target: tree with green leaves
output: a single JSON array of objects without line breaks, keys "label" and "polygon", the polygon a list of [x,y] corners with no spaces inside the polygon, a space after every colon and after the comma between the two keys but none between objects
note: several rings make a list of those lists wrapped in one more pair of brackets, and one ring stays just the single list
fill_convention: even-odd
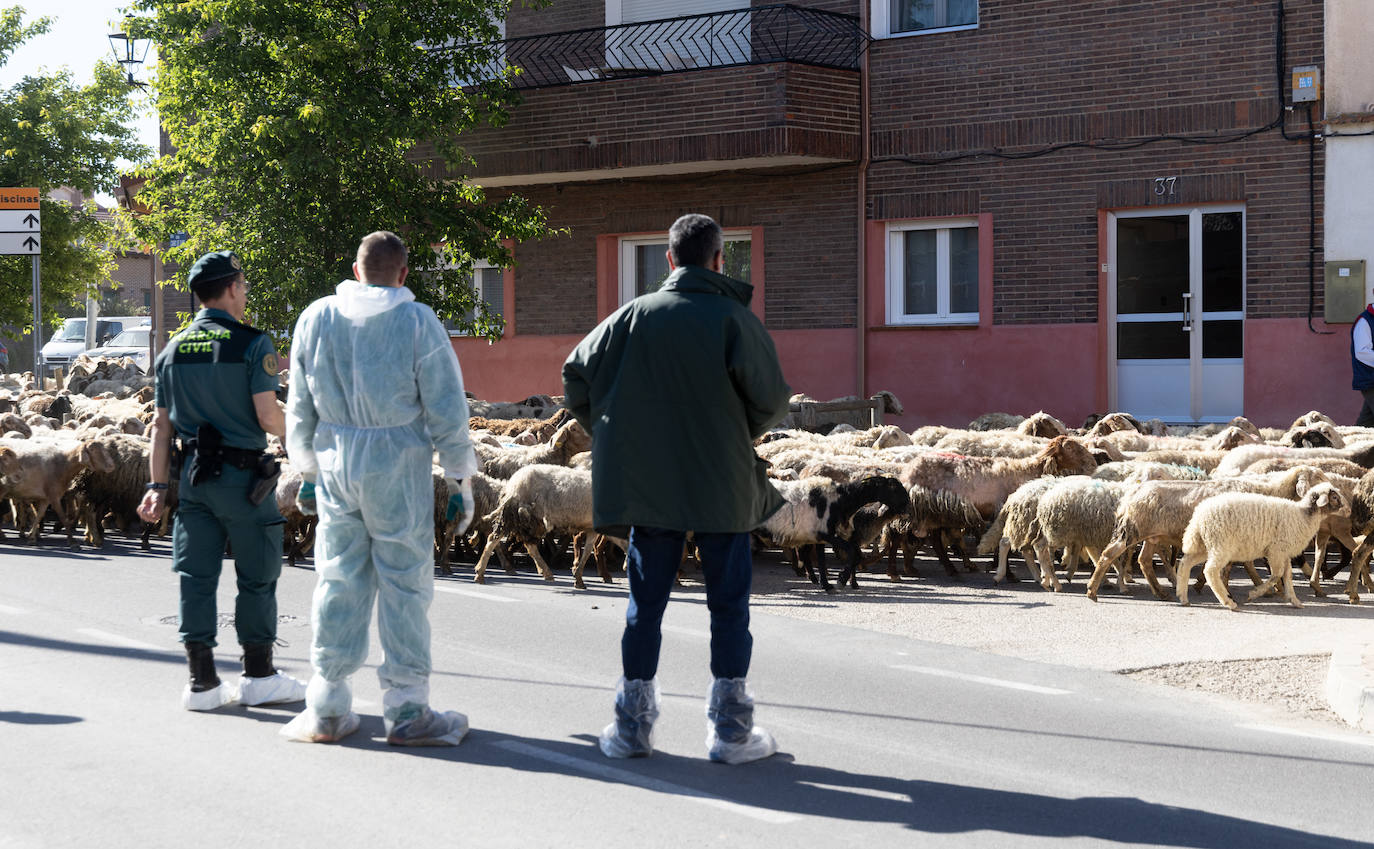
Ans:
[{"label": "tree with green leaves", "polygon": [[[98,216],[93,202],[78,206],[46,197],[57,187],[74,187],[87,196],[113,192],[118,183],[121,160],[145,159],[151,152],[138,143],[130,121],[135,115],[129,87],[116,63],[103,62],[96,65],[92,82],[78,85],[68,69],[28,76],[0,93],[0,186],[38,188],[41,198],[41,277],[45,323],[53,323],[60,312],[70,310],[111,279],[115,251],[126,241],[113,220]],[[0,327],[25,328],[32,325],[32,262],[29,256],[0,256]],[[20,44],[49,30],[51,19],[41,17],[25,24],[23,7],[0,9],[0,65],[6,64]]]},{"label": "tree with green leaves", "polygon": [[469,282],[475,259],[506,267],[513,259],[507,244],[547,234],[543,212],[514,196],[491,202],[479,188],[448,177],[471,165],[460,144],[462,132],[483,122],[503,123],[515,96],[503,78],[497,21],[506,8],[502,0],[277,0],[136,0],[133,31],[157,45],[156,103],[174,151],[148,166],[138,200],[153,210],[136,225],[143,239],[157,243],[184,232],[185,243],[168,251],[167,258],[182,269],[173,280],[183,287],[186,270],[205,251],[231,248],[241,257],[250,283],[249,319],[275,333],[289,332],[300,309],[347,277],[360,237],[380,228],[398,232],[410,248],[411,288],[442,317],[495,340],[503,329],[500,316],[489,316]]}]

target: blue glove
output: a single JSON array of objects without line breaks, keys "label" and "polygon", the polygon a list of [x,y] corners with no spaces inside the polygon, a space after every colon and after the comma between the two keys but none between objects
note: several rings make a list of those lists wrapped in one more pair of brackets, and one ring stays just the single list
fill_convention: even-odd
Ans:
[{"label": "blue glove", "polygon": [[470,481],[466,479],[460,480],[448,479],[448,485],[450,493],[445,512],[446,520],[450,522],[457,520],[457,531],[460,535],[466,531],[473,519],[474,505]]},{"label": "blue glove", "polygon": [[314,481],[304,481],[301,485],[297,495],[297,502],[298,508],[302,514],[310,516],[317,515],[316,489]]}]

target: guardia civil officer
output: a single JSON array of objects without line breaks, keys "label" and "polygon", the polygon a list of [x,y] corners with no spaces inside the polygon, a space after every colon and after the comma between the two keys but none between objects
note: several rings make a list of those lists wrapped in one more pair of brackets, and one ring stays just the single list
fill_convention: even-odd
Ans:
[{"label": "guardia civil officer", "polygon": [[[273,492],[276,463],[266,452],[266,432],[284,439],[285,419],[276,401],[278,362],[270,336],[243,323],[248,285],[237,257],[230,250],[205,254],[192,266],[188,283],[203,307],[187,329],[173,337],[156,360],[155,412],[150,461],[151,481],[138,510],[144,521],[156,521],[164,512],[173,437],[180,440],[182,458],[173,537],[173,569],[180,577],[179,633],[189,658],[190,680],[181,701],[188,710],[211,710],[235,700],[250,706],[303,700],[306,684],[274,669],[272,655],[277,623],[276,584],[280,573],[283,531]],[[243,673],[237,693],[220,682],[213,660],[217,628],[216,592],[227,541],[232,548],[237,578],[235,626],[242,649]]]}]

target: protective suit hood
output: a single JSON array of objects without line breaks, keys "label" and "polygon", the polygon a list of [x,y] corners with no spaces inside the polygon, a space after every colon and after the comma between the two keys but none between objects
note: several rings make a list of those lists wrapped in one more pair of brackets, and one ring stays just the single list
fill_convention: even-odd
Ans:
[{"label": "protective suit hood", "polygon": [[356,280],[349,279],[341,282],[336,288],[337,306],[341,314],[353,322],[360,322],[398,306],[415,300],[414,294],[406,287],[393,287],[368,285]]}]

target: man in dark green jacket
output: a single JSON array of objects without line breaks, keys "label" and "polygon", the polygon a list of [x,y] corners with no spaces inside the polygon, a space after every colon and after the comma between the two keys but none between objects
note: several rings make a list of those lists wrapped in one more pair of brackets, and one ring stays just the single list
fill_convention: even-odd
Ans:
[{"label": "man in dark green jacket", "polygon": [[562,368],[567,407],[593,437],[594,522],[599,531],[628,537],[629,602],[621,647],[623,671],[616,698],[616,720],[601,733],[600,748],[609,757],[646,756],[652,752],[651,728],[658,715],[659,693],[656,676],[661,639],[660,624],[681,558],[686,533],[691,532],[701,558],[711,620],[711,669],[715,679],[708,702],[710,759],[738,764],[774,754],[777,745],[767,731],[752,725],[753,703],[745,685],[752,650],[748,605],[752,573],[750,532],[781,507],[782,498],[766,479],[766,464],[755,455],[752,441],[787,415],[789,394],[770,336],[748,307],[753,287],[723,275],[723,235],[717,223],[704,215],[684,215],[670,228],[668,258],[672,273],[658,291],[638,297],[602,322],[574,350]]}]

